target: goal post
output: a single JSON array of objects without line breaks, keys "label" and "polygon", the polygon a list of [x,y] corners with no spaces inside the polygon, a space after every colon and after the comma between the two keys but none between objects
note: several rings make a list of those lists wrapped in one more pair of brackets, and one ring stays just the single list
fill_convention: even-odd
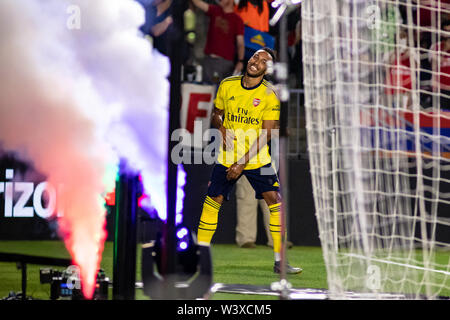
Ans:
[{"label": "goal post", "polygon": [[303,60],[307,139],[316,215],[327,273],[330,298],[346,298],[358,293],[371,298],[384,298],[431,299],[450,295],[450,43],[446,44],[450,31],[445,22],[450,16],[450,2],[445,0],[416,1],[412,0],[305,0],[302,4],[302,26]]}]

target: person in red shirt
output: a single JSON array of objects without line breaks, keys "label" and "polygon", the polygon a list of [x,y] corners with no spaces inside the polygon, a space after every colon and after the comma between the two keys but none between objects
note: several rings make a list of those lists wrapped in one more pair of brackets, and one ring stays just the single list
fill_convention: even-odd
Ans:
[{"label": "person in red shirt", "polygon": [[450,20],[447,20],[442,23],[441,41],[431,46],[430,51],[430,59],[433,72],[432,80],[433,92],[440,92],[440,109],[450,109]]},{"label": "person in red shirt", "polygon": [[201,0],[192,0],[193,4],[208,15],[209,19],[209,25],[206,43],[204,51],[205,55],[203,62],[203,81],[207,83],[218,83],[224,78],[233,74],[239,74],[243,68],[243,62],[245,50],[244,43],[244,25],[242,20],[234,11],[234,0],[220,0],[219,5],[209,4]]},{"label": "person in red shirt", "polygon": [[[442,20],[443,17],[445,20],[446,11],[450,11],[450,0],[413,0],[412,9],[414,25],[415,24],[422,27],[432,27],[434,23],[437,23],[439,14]],[[406,13],[406,6],[404,3],[405,9],[405,15]]]},{"label": "person in red shirt", "polygon": [[411,104],[412,79],[413,74],[410,66],[411,58],[415,59],[417,66],[419,62],[408,45],[408,35],[405,29],[401,29],[398,36],[397,49],[390,53],[388,59],[388,65],[386,77],[386,82],[385,93],[387,96],[389,105],[400,108],[408,108]]}]

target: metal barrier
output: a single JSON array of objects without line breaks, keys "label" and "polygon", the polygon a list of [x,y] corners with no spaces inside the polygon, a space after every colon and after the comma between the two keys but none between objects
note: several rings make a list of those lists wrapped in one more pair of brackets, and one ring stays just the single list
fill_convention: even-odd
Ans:
[{"label": "metal barrier", "polygon": [[287,154],[288,158],[295,159],[307,158],[306,134],[305,123],[304,95],[304,89],[290,89],[290,97],[288,107],[288,131],[289,135],[288,140],[288,149]]}]

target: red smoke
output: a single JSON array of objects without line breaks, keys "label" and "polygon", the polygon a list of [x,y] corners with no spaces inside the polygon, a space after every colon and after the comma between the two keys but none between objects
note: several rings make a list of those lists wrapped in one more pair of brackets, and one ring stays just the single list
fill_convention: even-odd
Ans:
[{"label": "red smoke", "polygon": [[40,31],[28,32],[28,25],[21,25],[21,17],[29,22],[38,17],[30,15],[26,8],[30,3],[23,6],[16,6],[17,2],[1,1],[0,8],[0,34],[1,57],[0,64],[2,75],[0,82],[0,143],[3,149],[17,152],[21,158],[31,161],[37,171],[47,176],[47,181],[54,186],[62,186],[62,192],[58,192],[57,209],[64,214],[59,219],[59,230],[74,261],[80,268],[84,296],[91,299],[95,286],[95,279],[100,262],[105,236],[105,209],[100,197],[105,188],[103,182],[106,160],[106,148],[97,135],[94,124],[80,112],[70,87],[70,78],[54,72],[51,68],[44,68],[35,58],[46,49],[39,47]]},{"label": "red smoke", "polygon": [[[100,263],[106,236],[104,199],[100,196],[111,189],[115,177],[108,176],[108,165],[118,163],[117,158],[124,157],[145,176],[145,189],[151,196],[151,205],[161,214],[165,213],[165,193],[167,146],[158,142],[167,140],[169,85],[167,77],[171,68],[168,59],[151,50],[151,44],[138,34],[138,28],[145,22],[145,15],[141,6],[134,0],[45,0],[0,0],[0,147],[6,151],[15,151],[25,160],[32,162],[37,171],[47,176],[47,181],[58,189],[57,210],[64,213],[59,219],[59,231],[74,261],[80,268],[84,297],[92,298],[95,287],[95,279]],[[74,12],[80,14],[80,29],[70,29]]]}]

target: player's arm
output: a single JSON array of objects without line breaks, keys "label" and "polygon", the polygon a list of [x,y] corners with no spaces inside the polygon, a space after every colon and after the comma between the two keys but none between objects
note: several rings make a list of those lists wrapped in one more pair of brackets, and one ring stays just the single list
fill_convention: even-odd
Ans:
[{"label": "player's arm", "polygon": [[262,125],[262,132],[260,136],[256,140],[249,149],[249,150],[238,162],[238,164],[242,164],[245,166],[253,157],[257,155],[260,150],[270,141],[272,137],[278,134],[278,130],[274,130],[279,128],[279,120],[263,120]]},{"label": "player's arm", "polygon": [[214,107],[211,120],[212,126],[220,131],[222,138],[223,148],[226,150],[232,150],[234,146],[233,141],[235,138],[231,131],[232,130],[225,130],[227,129],[223,126],[223,122],[224,110]]},{"label": "player's arm", "polygon": [[161,22],[154,25],[151,29],[152,34],[157,37],[164,33],[173,21],[172,16],[169,16],[166,18]]},{"label": "player's arm", "polygon": [[224,110],[218,108],[214,106],[214,107],[211,118],[211,123],[213,127],[220,130],[221,127],[223,127],[223,120]]},{"label": "player's arm", "polygon": [[262,132],[256,140],[250,147],[248,151],[242,158],[232,165],[227,169],[227,179],[230,180],[237,179],[241,174],[245,166],[253,157],[257,155],[260,150],[275,136],[278,135],[279,124],[279,120],[263,120],[262,125]]},{"label": "player's arm", "polygon": [[205,12],[207,12],[209,8],[209,4],[207,2],[200,0],[191,0],[194,5],[201,10]]},{"label": "player's arm", "polygon": [[245,45],[244,36],[242,35],[238,35],[236,38],[238,60],[235,66],[234,73],[234,74],[238,74],[241,73],[242,70],[244,65],[243,64],[244,57],[245,53]]}]

